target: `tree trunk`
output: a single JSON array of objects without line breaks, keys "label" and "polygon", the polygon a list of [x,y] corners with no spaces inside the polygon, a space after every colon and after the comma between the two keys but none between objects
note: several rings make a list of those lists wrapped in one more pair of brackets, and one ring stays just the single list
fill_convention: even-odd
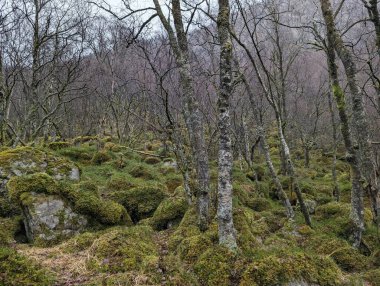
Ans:
[{"label": "tree trunk", "polygon": [[337,180],[337,172],[336,168],[337,160],[337,146],[338,142],[335,115],[333,107],[331,92],[328,92],[328,99],[329,109],[331,117],[332,130],[333,136],[333,159],[332,170],[333,190],[333,195],[338,203],[340,200],[340,191],[339,186]]},{"label": "tree trunk", "polygon": [[230,13],[229,0],[219,0],[218,29],[218,33],[220,45],[220,88],[218,102],[219,115],[218,122],[220,135],[219,140],[218,171],[218,206],[217,210],[218,222],[219,244],[223,245],[231,249],[237,249],[236,239],[236,235],[233,222],[232,197],[232,175],[233,159],[231,143],[231,137],[230,100],[232,92],[232,43],[229,32],[229,21]]},{"label": "tree trunk", "polygon": [[172,0],[173,18],[176,32],[175,34],[169,22],[165,17],[163,13],[158,0],[153,1],[159,17],[168,35],[171,47],[173,50],[178,68],[179,68],[180,82],[183,95],[184,116],[188,129],[191,146],[197,174],[197,178],[198,188],[197,192],[198,202],[198,220],[199,228],[203,231],[207,230],[209,218],[209,169],[208,156],[205,142],[202,116],[200,111],[198,102],[195,96],[193,86],[193,81],[191,73],[191,67],[189,61],[189,53],[187,37],[183,26],[180,2],[179,0]]},{"label": "tree trunk", "polygon": [[351,211],[351,215],[350,217],[354,225],[353,238],[353,246],[358,248],[361,242],[362,233],[364,229],[363,206],[363,189],[361,183],[361,174],[358,157],[358,154],[353,146],[352,137],[346,106],[346,100],[345,95],[340,85],[338,77],[338,69],[336,63],[334,42],[335,44],[335,38],[333,34],[336,33],[330,1],[326,0],[321,0],[321,5],[327,28],[327,57],[332,93],[335,99],[337,106],[341,123],[341,130],[347,154],[347,158],[350,165],[352,174]]}]

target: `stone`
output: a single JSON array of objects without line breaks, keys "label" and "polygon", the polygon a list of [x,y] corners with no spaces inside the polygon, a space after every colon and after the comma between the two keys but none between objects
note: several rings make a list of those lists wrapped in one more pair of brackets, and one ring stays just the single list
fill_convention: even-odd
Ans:
[{"label": "stone", "polygon": [[26,233],[29,242],[33,242],[38,245],[49,245],[55,243],[79,233],[84,230],[84,229],[87,224],[87,220],[85,216],[75,213],[69,205],[59,197],[54,195],[50,195],[31,192],[28,195],[28,199],[24,199],[21,206],[23,214]]},{"label": "stone", "polygon": [[0,152],[0,196],[6,196],[7,194],[6,185],[10,178],[14,176],[21,176],[41,172],[45,172],[57,180],[62,180],[67,179],[73,181],[80,181],[80,171],[78,166],[64,158],[58,157],[48,152],[43,151],[39,149],[30,147],[18,147],[20,148],[10,149]]}]

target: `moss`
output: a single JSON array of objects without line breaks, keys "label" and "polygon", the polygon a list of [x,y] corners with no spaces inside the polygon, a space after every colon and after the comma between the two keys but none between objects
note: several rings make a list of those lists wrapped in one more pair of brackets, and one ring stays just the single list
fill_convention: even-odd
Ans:
[{"label": "moss", "polygon": [[117,191],[117,192],[121,191],[125,191],[137,186],[136,181],[128,175],[123,174],[121,175],[116,175],[112,176],[110,180],[107,184],[107,188],[111,191]]},{"label": "moss", "polygon": [[21,210],[18,205],[7,196],[3,195],[5,196],[0,197],[0,217],[11,217],[15,215],[17,215],[21,213]]},{"label": "moss", "polygon": [[161,163],[161,159],[157,157],[148,157],[143,161],[146,163],[150,165],[155,165]]},{"label": "moss", "polygon": [[165,183],[168,189],[169,193],[173,193],[180,185],[181,187],[183,183],[183,179],[181,175],[180,174],[176,174],[172,173],[165,176]]},{"label": "moss", "polygon": [[0,247],[3,246],[7,246],[15,241],[15,237],[18,231],[19,232],[20,230],[22,221],[20,217],[15,217],[13,218],[0,218],[0,227],[1,231],[0,234]]},{"label": "moss", "polygon": [[52,177],[45,173],[38,173],[30,175],[17,177],[13,177],[8,181],[7,186],[9,193],[10,198],[15,201],[20,202],[21,196],[23,193],[30,192],[51,194],[55,194],[59,193],[59,186]]},{"label": "moss", "polygon": [[193,236],[185,238],[184,238],[178,246],[177,251],[181,260],[189,264],[192,264],[196,262],[201,254],[202,254],[208,249],[212,246],[212,241],[206,235],[202,234]]},{"label": "moss", "polygon": [[236,271],[234,263],[236,259],[236,255],[225,248],[218,246],[210,248],[203,253],[195,264],[194,266],[194,270],[199,280],[201,285],[216,286],[224,286],[231,285],[231,282],[233,279],[234,272]]},{"label": "moss", "polygon": [[112,142],[106,142],[104,146],[104,149],[109,151],[116,152],[120,152],[122,148],[121,147],[121,146],[116,144]]},{"label": "moss", "polygon": [[169,226],[169,224],[178,224],[184,215],[188,207],[188,203],[184,197],[171,197],[162,201],[155,211],[151,219],[151,223],[154,229],[158,230],[167,229]]},{"label": "moss", "polygon": [[84,233],[78,235],[72,238],[60,245],[60,249],[65,252],[68,253],[76,253],[88,249],[101,234],[97,233],[88,232],[84,232]]},{"label": "moss", "polygon": [[72,145],[68,142],[52,142],[48,144],[48,148],[52,149],[53,150],[57,150],[67,148],[71,146]]},{"label": "moss", "polygon": [[268,210],[272,209],[271,203],[268,199],[262,198],[255,198],[248,200],[248,201],[246,205],[251,208],[255,211],[259,212]]},{"label": "moss", "polygon": [[58,150],[58,154],[67,157],[72,160],[81,162],[85,163],[90,162],[93,157],[94,152],[96,151],[96,148],[87,146],[82,146],[84,147],[71,147],[60,150]]},{"label": "moss", "polygon": [[7,248],[0,248],[0,285],[19,286],[48,286],[54,284],[54,280],[51,274],[34,263],[25,257],[17,253],[15,250]]},{"label": "moss", "polygon": [[173,234],[173,235],[170,236],[169,241],[169,249],[173,251],[177,249],[178,246],[185,238],[197,235],[201,233],[197,225],[196,215],[196,211],[194,207],[190,207],[186,212],[181,221],[181,222],[178,227]]},{"label": "moss", "polygon": [[316,284],[323,286],[332,285],[338,285],[341,274],[340,270],[335,264],[332,259],[326,257],[315,255],[312,256],[307,254],[290,252],[283,253],[277,252],[279,253],[263,256],[265,257],[256,258],[254,262],[248,265],[244,273],[240,286],[257,285],[263,286],[282,285],[295,281],[303,281]]},{"label": "moss", "polygon": [[84,214],[94,218],[100,222],[104,224],[110,225],[121,224],[131,225],[132,223],[131,219],[129,215],[123,206],[113,201],[109,200],[102,200],[97,196],[89,192],[80,192],[76,199],[74,203],[75,207],[75,210],[82,214]]},{"label": "moss", "polygon": [[93,141],[97,141],[99,140],[97,136],[80,136],[73,139],[73,141],[74,144],[79,144],[88,142]]},{"label": "moss", "polygon": [[362,271],[366,269],[369,265],[369,258],[359,253],[359,251],[355,249],[348,245],[349,246],[339,248],[334,251],[330,255],[340,267],[342,269],[349,272]]},{"label": "moss", "polygon": [[124,206],[125,206],[133,221],[135,222],[153,215],[153,214],[159,205],[166,197],[165,193],[159,188],[152,186],[144,186],[142,187],[138,187],[123,191],[114,192],[111,196],[113,198]]},{"label": "moss", "polygon": [[96,165],[100,165],[111,160],[112,158],[110,154],[106,151],[104,150],[103,150],[96,152],[93,156],[91,162]]},{"label": "moss", "polygon": [[[351,205],[347,203],[333,202],[319,206],[316,209],[315,216],[315,220],[323,222],[323,230],[334,233],[345,238],[350,238],[354,226],[350,218]],[[371,213],[368,209],[364,209],[364,221],[367,226],[371,223]]]},{"label": "moss", "polygon": [[8,174],[23,175],[44,171],[50,175],[58,175],[62,177],[67,177],[75,166],[73,163],[63,158],[57,157],[52,154],[38,148],[26,147],[18,147],[20,148],[11,149],[6,151],[0,152],[0,169],[3,176],[8,176]]},{"label": "moss", "polygon": [[129,174],[136,178],[140,178],[148,180],[152,180],[157,178],[156,177],[154,174],[155,173],[153,168],[149,165],[141,163],[137,163],[139,164],[132,165],[128,170]]},{"label": "moss", "polygon": [[99,193],[98,192],[98,185],[91,181],[82,181],[76,186],[82,191],[89,192],[95,194]]},{"label": "moss", "polygon": [[369,271],[363,274],[363,278],[373,286],[380,286],[380,269],[375,269],[370,271]]},{"label": "moss", "polygon": [[376,250],[373,255],[372,260],[373,258],[373,263],[376,267],[380,267],[380,250]]},{"label": "moss", "polygon": [[147,270],[156,271],[158,260],[158,252],[155,244],[153,240],[153,232],[150,227],[142,226],[134,226],[136,227],[124,228],[117,228],[106,233],[97,238],[89,249],[89,259],[88,264],[90,268],[100,271],[113,273],[130,271],[135,270]]},{"label": "moss", "polygon": [[236,229],[237,233],[237,239],[238,245],[241,249],[243,253],[248,255],[252,254],[253,249],[254,249],[258,246],[258,242],[257,237],[264,237],[268,230],[268,228],[266,224],[263,220],[259,221],[255,215],[252,210],[245,208],[235,208],[233,213],[234,225]]}]

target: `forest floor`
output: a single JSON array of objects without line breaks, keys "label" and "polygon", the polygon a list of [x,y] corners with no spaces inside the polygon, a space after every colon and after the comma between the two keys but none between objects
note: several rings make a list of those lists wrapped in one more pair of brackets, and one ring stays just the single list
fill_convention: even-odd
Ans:
[{"label": "forest floor", "polygon": [[[372,222],[370,209],[365,210],[366,229],[364,233],[362,246],[357,250],[351,247],[350,200],[350,171],[346,162],[338,160],[338,182],[341,193],[341,201],[337,203],[332,195],[333,184],[331,173],[332,159],[330,154],[321,150],[312,150],[310,168],[305,168],[301,150],[293,150],[299,183],[312,216],[312,229],[305,224],[289,180],[286,176],[279,176],[296,212],[296,220],[292,223],[287,220],[284,208],[278,200],[262,155],[257,157],[254,168],[259,178],[258,182],[252,182],[252,171],[248,170],[243,162],[236,162],[233,172],[234,184],[234,220],[239,248],[235,254],[218,246],[217,227],[215,211],[212,207],[210,227],[206,232],[200,232],[196,223],[195,208],[187,206],[182,184],[182,176],[176,168],[174,159],[162,149],[160,142],[154,141],[145,143],[137,152],[111,142],[105,142],[100,150],[96,139],[78,144],[63,144],[62,148],[36,147],[57,157],[65,157],[81,168],[81,181],[70,186],[75,190],[95,197],[103,202],[110,201],[116,202],[126,209],[133,223],[114,222],[105,224],[103,215],[111,218],[112,213],[104,213],[85,204],[85,210],[91,211],[93,220],[84,233],[51,245],[33,245],[12,241],[7,245],[0,241],[0,285],[102,285],[260,285],[365,285],[380,286],[380,241],[378,231]],[[217,173],[216,162],[211,162],[212,201],[216,197]],[[280,168],[277,140],[271,140],[271,152],[276,168]],[[0,224],[18,220],[20,216],[0,218]],[[80,209],[77,201],[74,209]]]}]

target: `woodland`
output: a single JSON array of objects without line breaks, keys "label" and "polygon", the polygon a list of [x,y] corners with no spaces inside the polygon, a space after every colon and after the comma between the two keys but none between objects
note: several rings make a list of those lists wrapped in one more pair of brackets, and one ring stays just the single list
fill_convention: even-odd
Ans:
[{"label": "woodland", "polygon": [[378,0],[16,0],[0,0],[0,286],[43,286],[56,285],[117,286],[122,285],[277,286],[380,286],[380,13]]}]

